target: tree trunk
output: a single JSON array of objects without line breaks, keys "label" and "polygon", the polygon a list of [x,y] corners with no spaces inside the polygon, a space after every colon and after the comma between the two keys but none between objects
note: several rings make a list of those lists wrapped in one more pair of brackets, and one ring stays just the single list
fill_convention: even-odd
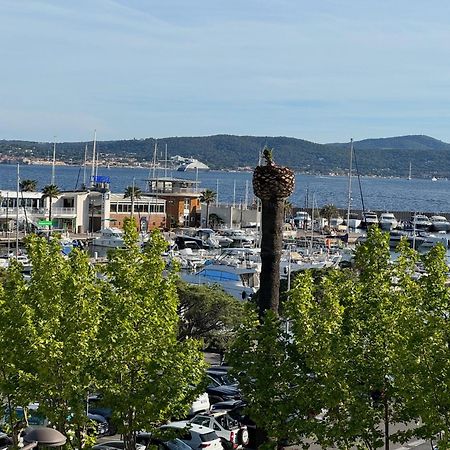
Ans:
[{"label": "tree trunk", "polygon": [[262,201],[262,225],[261,258],[262,263],[261,274],[261,278],[259,294],[259,317],[262,318],[266,310],[271,310],[278,315],[279,301],[280,273],[280,263],[282,248],[282,234],[284,207],[284,199],[267,199]]},{"label": "tree trunk", "polygon": [[209,204],[207,201],[206,206],[206,213],[205,228],[208,228],[208,224],[209,208]]},{"label": "tree trunk", "polygon": [[387,390],[384,386],[383,395],[384,417],[384,422],[385,446],[385,450],[389,450],[390,446],[389,425],[389,406],[388,401]]}]

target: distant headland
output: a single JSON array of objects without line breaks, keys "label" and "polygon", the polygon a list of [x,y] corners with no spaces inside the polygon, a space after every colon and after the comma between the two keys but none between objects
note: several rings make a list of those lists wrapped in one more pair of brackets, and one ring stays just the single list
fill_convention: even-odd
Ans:
[{"label": "distant headland", "polygon": [[[155,144],[157,149],[157,159],[161,161],[165,159],[166,145],[168,158],[175,155],[200,161],[212,169],[249,170],[258,164],[259,154],[265,145],[274,148],[277,162],[302,173],[324,175],[343,175],[347,173],[349,164],[349,143],[338,143],[320,144],[296,138],[288,137],[213,135],[215,136],[151,138],[108,141],[96,141],[100,164],[106,166],[147,167],[153,163],[155,154]],[[450,144],[424,135],[409,135],[396,137],[369,139],[354,142],[357,170],[362,175],[389,177],[408,177],[410,164],[413,177],[430,178],[450,178]],[[0,163],[44,164],[50,162],[54,144],[50,142],[41,142],[10,140],[0,140]],[[84,142],[56,142],[56,159],[59,164],[83,164],[85,153],[92,153],[92,141]]]}]

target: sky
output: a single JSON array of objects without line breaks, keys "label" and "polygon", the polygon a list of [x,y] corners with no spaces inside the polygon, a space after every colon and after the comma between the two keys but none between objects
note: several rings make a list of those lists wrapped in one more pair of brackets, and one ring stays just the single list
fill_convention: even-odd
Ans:
[{"label": "sky", "polygon": [[450,143],[450,2],[446,0],[314,0],[0,0],[0,138],[47,141],[85,141],[91,139],[96,128],[98,140],[224,134],[295,137],[321,143],[423,133]]}]

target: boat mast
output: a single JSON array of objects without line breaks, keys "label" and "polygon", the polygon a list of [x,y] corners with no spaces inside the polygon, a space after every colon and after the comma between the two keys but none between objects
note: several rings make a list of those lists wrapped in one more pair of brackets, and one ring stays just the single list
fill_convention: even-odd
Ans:
[{"label": "boat mast", "polygon": [[349,222],[350,218],[351,202],[351,192],[352,174],[352,170],[353,150],[353,138],[351,138],[350,143],[350,158],[349,165],[348,186],[348,198],[347,219],[347,232],[348,234],[350,229]]},{"label": "boat mast", "polygon": [[168,166],[167,168],[168,160],[168,147],[166,143],[165,145],[165,164],[164,177],[167,178],[167,172]]},{"label": "boat mast", "polygon": [[155,179],[156,175],[156,171],[157,153],[157,140],[155,140],[155,143],[153,155],[153,169],[152,178]]},{"label": "boat mast", "polygon": [[411,180],[412,179],[411,174],[411,160],[409,163],[409,171],[408,180]]},{"label": "boat mast", "polygon": [[91,175],[91,184],[92,188],[94,186],[95,172],[96,152],[96,130],[94,130],[93,150],[92,160]]},{"label": "boat mast", "polygon": [[218,207],[219,203],[219,179],[217,179],[216,182],[216,207]]},{"label": "boat mast", "polygon": [[85,148],[84,157],[83,174],[83,189],[86,189],[86,173],[87,159],[87,155],[88,147],[86,143]]},{"label": "boat mast", "polygon": [[18,259],[19,251],[19,187],[20,187],[19,183],[20,179],[19,168],[19,164],[17,164],[17,170],[16,191],[16,260]]},{"label": "boat mast", "polygon": [[55,165],[56,147],[56,136],[54,136],[53,154],[52,163],[51,182],[50,184],[53,185],[55,184]]}]

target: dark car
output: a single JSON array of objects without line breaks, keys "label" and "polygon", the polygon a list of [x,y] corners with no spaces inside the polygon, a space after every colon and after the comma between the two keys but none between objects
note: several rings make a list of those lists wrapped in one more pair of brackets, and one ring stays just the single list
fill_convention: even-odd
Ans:
[{"label": "dark car", "polygon": [[178,438],[166,439],[152,435],[151,433],[143,432],[139,432],[136,436],[136,443],[143,445],[147,448],[150,446],[156,446],[160,450],[192,450],[191,447]]},{"label": "dark car", "polygon": [[208,387],[207,385],[206,391],[208,394],[211,404],[227,400],[241,399],[242,397],[240,390],[234,385],[224,385],[219,382],[213,378],[209,375],[207,375]]},{"label": "dark car", "polygon": [[117,429],[112,420],[112,409],[109,407],[103,404],[101,395],[95,394],[89,396],[88,401],[88,410],[89,414],[101,416],[105,418],[108,424],[108,434],[112,435],[116,434]]},{"label": "dark car", "polygon": [[228,371],[223,370],[219,370],[214,367],[215,368],[211,368],[207,369],[207,375],[222,385],[225,385],[234,386],[238,389],[238,381],[228,373]]},{"label": "dark car", "polygon": [[0,432],[0,450],[7,450],[9,446],[13,445],[12,444],[12,442],[11,438],[4,433],[2,432]]}]

